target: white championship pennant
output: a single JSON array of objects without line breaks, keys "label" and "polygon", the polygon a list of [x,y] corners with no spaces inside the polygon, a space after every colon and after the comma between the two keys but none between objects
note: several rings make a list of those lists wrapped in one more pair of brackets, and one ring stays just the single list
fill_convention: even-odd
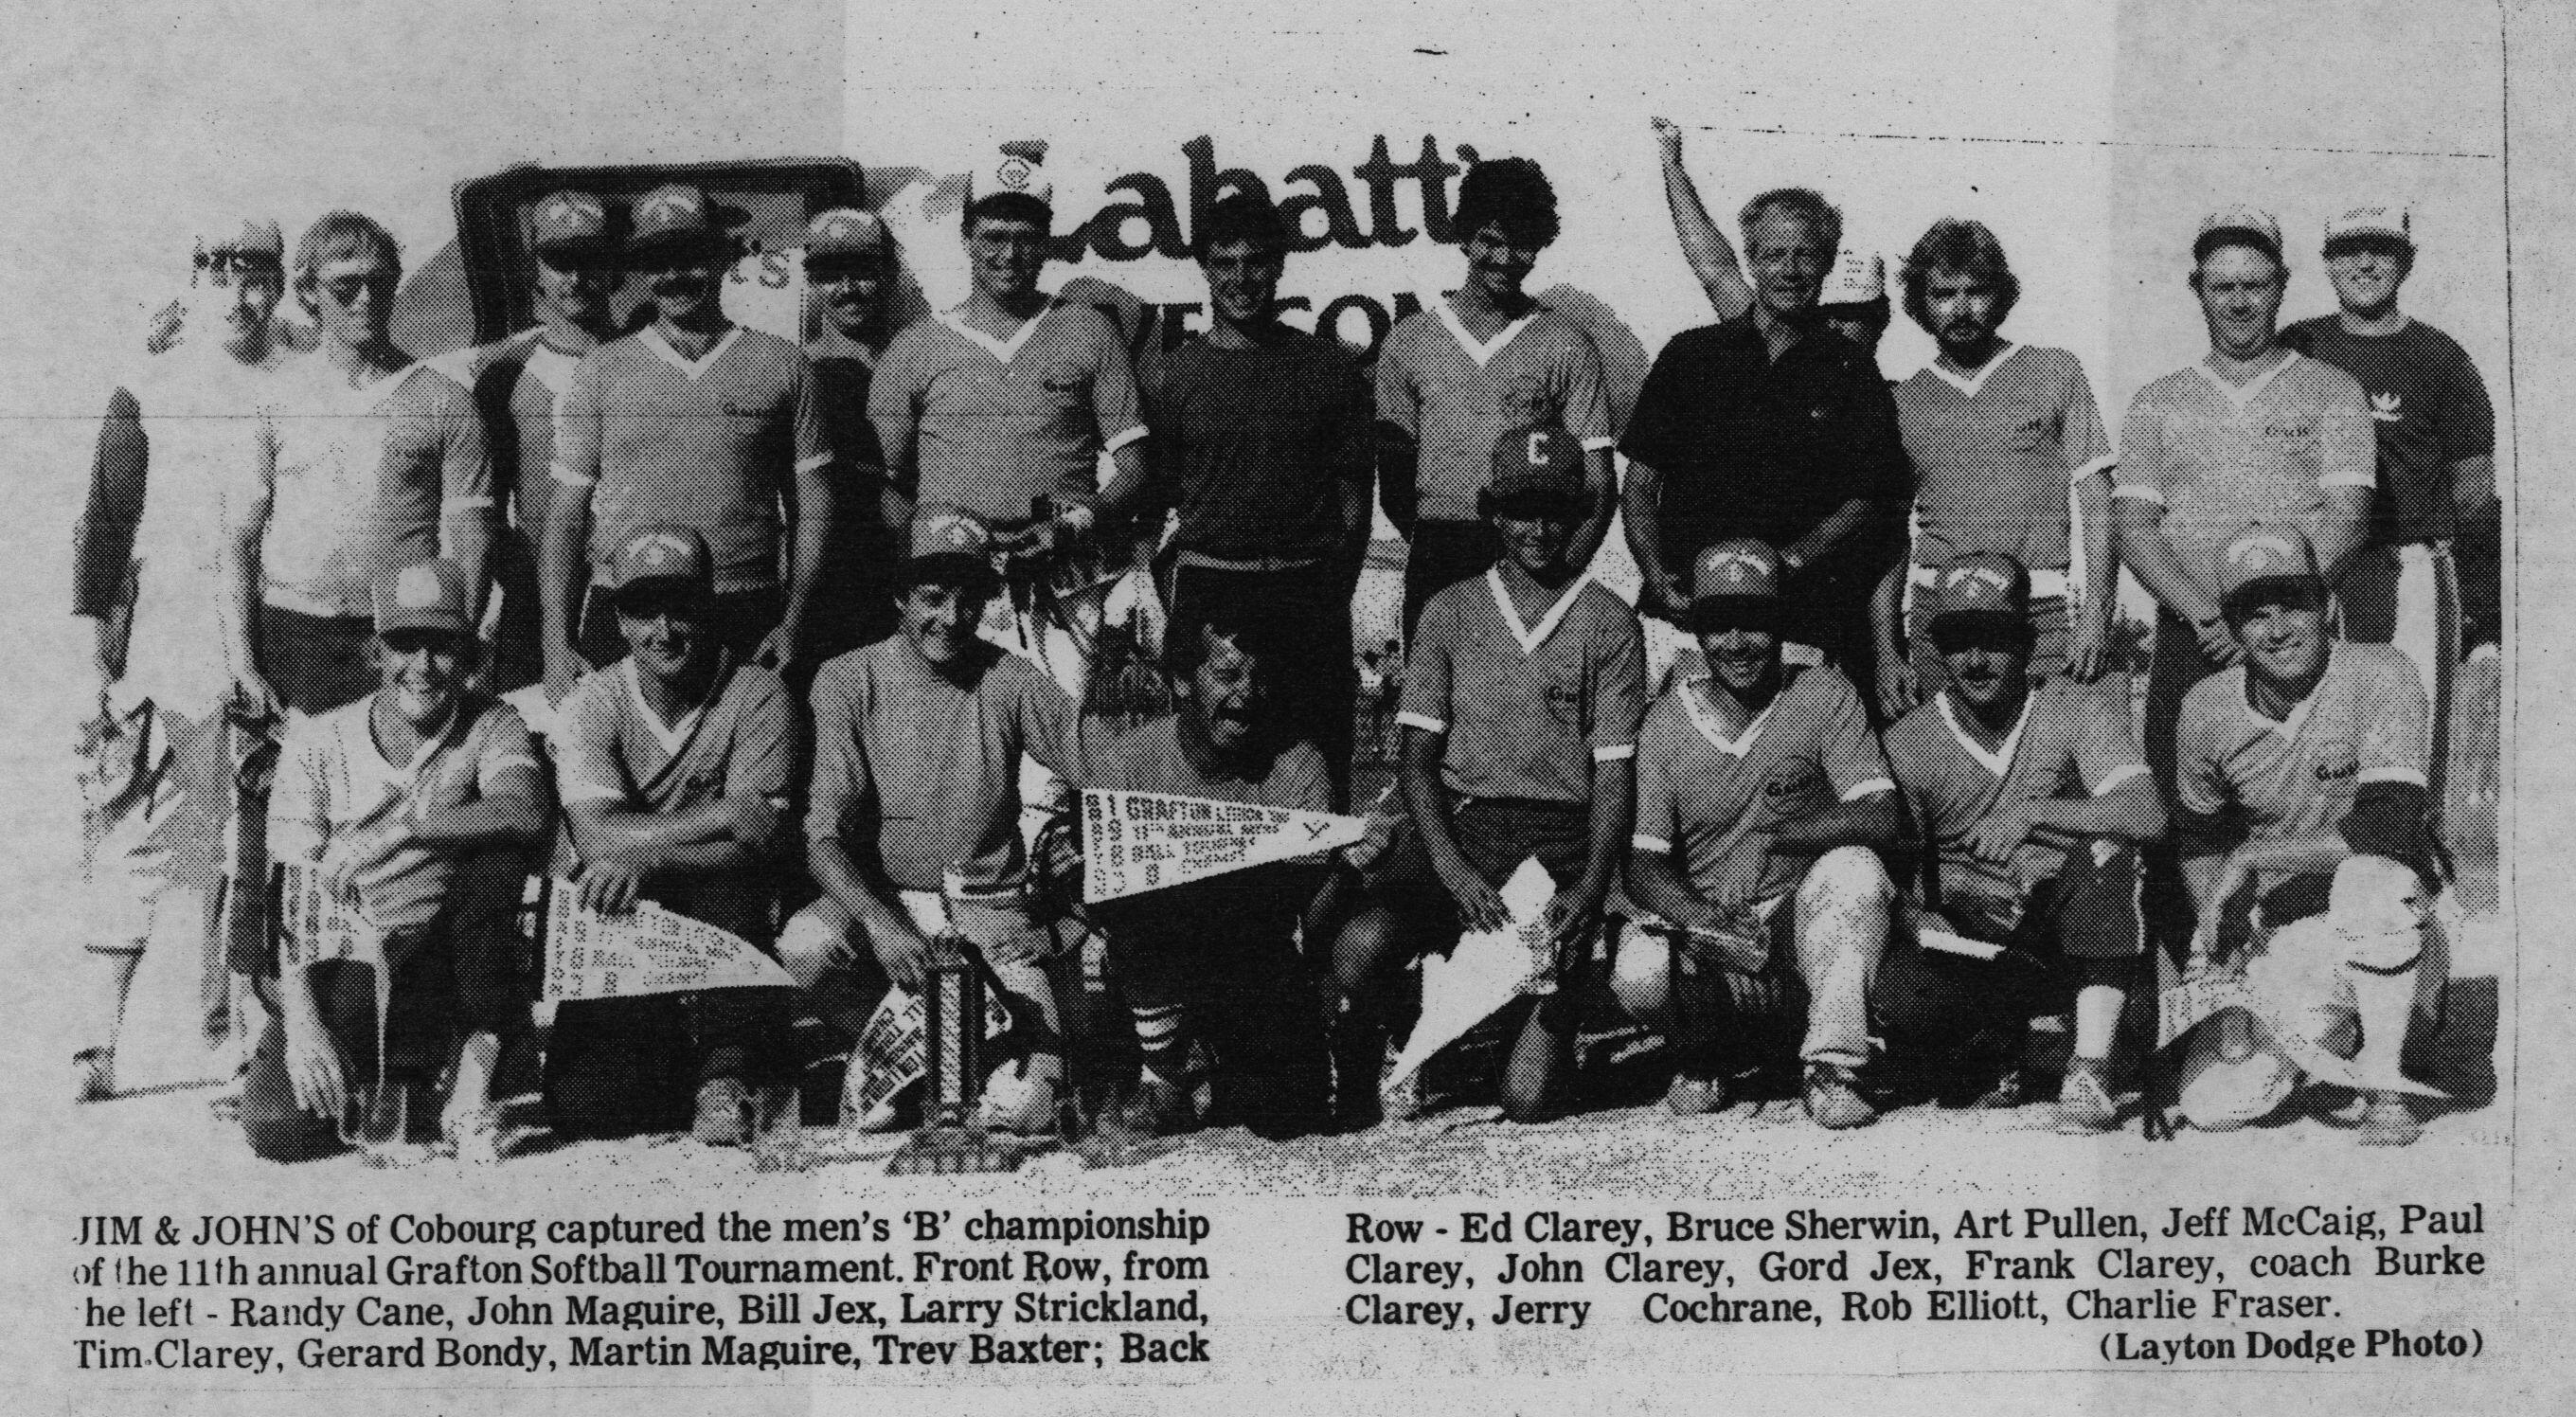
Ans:
[{"label": "white championship pennant", "polygon": [[[925,1073],[927,1041],[926,1009],[920,993],[897,984],[890,988],[867,1022],[850,1061],[843,1117],[844,1123],[860,1123],[876,1115]],[[985,993],[985,1038],[992,1039],[1008,1031],[1012,1020],[1007,1008],[990,990]]]},{"label": "white championship pennant", "polygon": [[292,970],[331,960],[354,960],[382,967],[383,933],[354,904],[342,900],[326,887],[324,872],[317,866],[289,863],[282,865],[281,916],[279,923],[279,962],[281,970]]},{"label": "white championship pennant", "polygon": [[743,937],[649,903],[638,903],[630,913],[612,916],[581,906],[574,886],[558,880],[552,889],[546,915],[543,999],[550,1002],[743,987],[794,987],[794,981],[781,966]]},{"label": "white championship pennant", "polygon": [[1511,919],[1503,928],[1466,934],[1445,958],[1434,954],[1422,960],[1421,1014],[1385,1085],[1398,1086],[1446,1046],[1462,1037],[1521,994],[1552,991],[1554,982],[1536,956],[1544,947],[1537,937],[1541,919],[1557,888],[1545,868],[1533,857],[1525,860],[1499,891]]},{"label": "white championship pennant", "polygon": [[1312,855],[1358,842],[1367,832],[1364,818],[1330,813],[1269,807],[1149,792],[1084,789],[1084,901],[1094,903],[1169,887],[1258,865]]},{"label": "white championship pennant", "polygon": [[2158,1049],[2167,1047],[2213,1016],[2229,1008],[2243,1009],[2259,1026],[2263,1041],[2274,1047],[2313,1080],[2357,1090],[2397,1091],[2436,1099],[2448,1096],[2439,1090],[2406,1078],[2368,1079],[2356,1074],[2350,1061],[2335,1054],[2294,1026],[2269,995],[2231,974],[2212,972],[2187,979],[2159,996]]}]

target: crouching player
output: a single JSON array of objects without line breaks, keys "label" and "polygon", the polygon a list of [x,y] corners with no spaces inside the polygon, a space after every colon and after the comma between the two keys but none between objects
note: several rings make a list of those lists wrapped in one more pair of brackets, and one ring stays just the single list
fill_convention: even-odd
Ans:
[{"label": "crouching player", "polygon": [[1728,1105],[1727,1081],[1748,1061],[1743,1044],[1761,1021],[1804,1011],[1804,1106],[1811,1119],[1830,1130],[1865,1125],[1876,1113],[1859,1088],[1859,1071],[1869,1060],[1869,986],[1884,949],[1896,893],[1876,848],[1894,846],[1902,829],[1895,789],[1854,687],[1837,668],[1784,666],[1780,639],[1782,563],[1772,546],[1738,538],[1703,549],[1692,566],[1691,613],[1708,672],[1679,679],[1651,708],[1638,738],[1636,821],[1628,881],[1632,900],[1655,917],[1628,924],[1618,942],[1611,985],[1623,1006],[1640,1021],[1665,1031],[1681,1061],[1666,1104],[1682,1115],[1716,1112]]},{"label": "crouching player", "polygon": [[[1188,1062],[1195,1042],[1211,1055],[1212,1117],[1278,1139],[1320,1130],[1327,1117],[1326,1046],[1312,980],[1298,951],[1295,928],[1324,878],[1321,857],[1254,866],[1088,907],[1089,918],[1104,931],[1144,1060],[1131,1121],[1139,1131],[1166,1136],[1198,1127]],[[1086,787],[1157,793],[1306,811],[1331,810],[1328,765],[1313,743],[1288,737],[1274,665],[1277,641],[1261,639],[1265,608],[1205,595],[1186,632],[1171,643],[1165,664],[1181,700],[1179,710],[1122,735],[1086,774]]]},{"label": "crouching player", "polygon": [[514,886],[551,825],[552,800],[524,724],[512,709],[466,689],[478,655],[463,575],[447,560],[430,560],[386,574],[373,592],[376,692],[340,709],[292,721],[269,807],[268,841],[273,861],[323,872],[326,887],[360,911],[382,935],[381,963],[329,958],[281,974],[276,957],[233,960],[275,1006],[244,1080],[238,1117],[256,1155],[296,1162],[336,1154],[352,1145],[348,1116],[357,1112],[370,1133],[387,1123],[414,1130],[431,1119],[431,1091],[468,1034],[446,1111],[448,1132],[461,1144],[491,1130],[490,1083],[502,1042],[527,1033],[526,950],[515,931],[516,890],[500,890],[496,912],[483,871]]},{"label": "crouching player", "polygon": [[[995,1073],[984,1094],[984,1122],[1032,1134],[1051,1128],[1065,1071],[1062,1015],[1045,967],[1056,942],[1034,909],[1020,823],[1019,759],[1024,752],[1061,777],[1079,782],[1080,716],[1073,699],[1033,663],[979,638],[978,625],[1001,582],[994,563],[995,538],[984,520],[952,505],[927,501],[913,515],[908,558],[898,565],[897,632],[825,664],[811,690],[816,749],[807,831],[807,863],[823,895],[791,921],[780,937],[781,958],[824,1016],[857,1040],[881,989],[876,976],[918,989],[935,936],[950,928],[979,947],[1010,1008],[1021,1043]],[[890,1115],[853,1120],[891,1126]]]},{"label": "crouching player", "polygon": [[[2179,732],[2178,825],[2184,871],[2199,916],[2189,961],[2194,971],[2231,960],[2254,937],[2244,979],[2319,1044],[2350,1053],[2350,1025],[2360,1031],[2351,1071],[2366,1081],[2351,1116],[2365,1145],[2410,1145],[2422,1130],[2396,1089],[2411,1027],[2429,1041],[2437,1030],[2448,948],[2440,930],[2423,921],[2424,878],[2435,864],[2425,783],[2428,719],[2423,683],[2401,651],[2388,646],[2330,642],[2325,630],[2326,590],[2306,539],[2293,527],[2255,525],[2228,542],[2222,552],[2223,611],[2244,662],[2196,684],[2184,702]],[[2270,1114],[2297,1089],[2301,1072],[2238,1010],[2204,1024],[2185,1060],[2179,1110],[2197,1127],[2224,1131]],[[2331,928],[2293,926],[2324,912]]]},{"label": "crouching player", "polygon": [[[1929,589],[1928,636],[1942,663],[1946,686],[1888,730],[1885,750],[1920,831],[1927,887],[1920,924],[2009,948],[2001,963],[1956,955],[1909,954],[1907,978],[1883,977],[1878,1013],[1893,1047],[1906,994],[1945,1013],[1989,1015],[1925,1020],[1934,1035],[2000,1037],[2015,1060],[2028,1010],[2074,985],[2075,1048],[2059,1095],[2062,1130],[2105,1131],[2117,1122],[2110,1063],[2118,1020],[2143,958],[2136,845],[2163,834],[2166,817],[2119,697],[2059,676],[2033,686],[2029,573],[2012,557],[1976,552],[1938,570]],[[2018,1064],[2007,1063],[1987,1102],[2014,1106],[2023,1092]]]},{"label": "crouching player", "polygon": [[1582,979],[1633,816],[1635,733],[1643,708],[1643,644],[1638,619],[1622,600],[1580,574],[1569,558],[1575,532],[1595,511],[1579,443],[1562,426],[1539,424],[1504,433],[1494,446],[1492,479],[1479,501],[1503,554],[1489,571],[1433,593],[1422,613],[1405,671],[1400,781],[1412,828],[1383,861],[1365,903],[1335,941],[1334,976],[1344,1003],[1335,1055],[1345,1094],[1376,1090],[1374,996],[1388,974],[1419,952],[1443,948],[1459,931],[1501,929],[1511,922],[1498,888],[1534,856],[1557,884],[1540,926],[1557,962],[1557,989],[1523,1020],[1507,1066],[1502,1105],[1513,1120],[1538,1120],[1549,1108],[1553,1085],[1571,1065]]}]

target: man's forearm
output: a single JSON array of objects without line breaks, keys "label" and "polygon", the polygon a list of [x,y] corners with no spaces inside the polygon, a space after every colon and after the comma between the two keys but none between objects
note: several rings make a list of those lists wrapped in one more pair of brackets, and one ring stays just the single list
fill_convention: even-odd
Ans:
[{"label": "man's forearm", "polygon": [[1439,757],[1445,746],[1445,737],[1408,724],[1406,728],[1399,778],[1404,802],[1431,859],[1437,865],[1456,867],[1468,864],[1455,839],[1439,771]]},{"label": "man's forearm", "polygon": [[912,929],[911,921],[894,901],[890,884],[881,889],[867,880],[844,845],[835,838],[808,838],[806,863],[818,887],[847,913],[871,938],[884,939],[892,928]]},{"label": "man's forearm", "polygon": [[2034,805],[2030,819],[2034,827],[2048,827],[2071,835],[2115,837],[2139,843],[2163,836],[2167,824],[2162,804],[2147,777],[2137,777],[2099,796],[2044,800]]},{"label": "man's forearm", "polygon": [[1668,153],[1662,164],[1663,185],[1669,213],[1681,251],[1720,320],[1736,318],[1751,304],[1752,291],[1741,272],[1735,252],[1707,211],[1678,153]]},{"label": "man's forearm", "polygon": [[490,588],[491,552],[495,537],[490,513],[471,512],[444,520],[441,528],[442,550],[457,567],[466,589],[468,622],[479,625]]},{"label": "man's forearm", "polygon": [[2185,619],[2197,623],[2217,615],[2219,605],[2189,577],[2161,527],[2161,508],[2140,512],[2131,509],[2147,505],[2136,499],[2119,499],[2117,519],[2119,560],[2129,567],[2162,606]]},{"label": "man's forearm", "polygon": [[1635,779],[1633,758],[1594,763],[1592,770],[1588,849],[1585,873],[1580,888],[1587,900],[1598,902],[1607,895],[1629,844],[1635,806]]},{"label": "man's forearm", "polygon": [[1631,459],[1621,498],[1625,539],[1648,591],[1658,590],[1666,573],[1661,560],[1659,509],[1661,474],[1647,464]]},{"label": "man's forearm", "polygon": [[412,826],[410,834],[421,845],[458,850],[492,846],[534,847],[544,843],[550,823],[545,805],[534,796],[504,795],[483,797],[471,802],[424,813]]},{"label": "man's forearm", "polygon": [[577,849],[588,855],[631,850],[656,854],[684,847],[733,839],[734,811],[723,799],[713,799],[668,814],[602,806],[572,807],[567,812]]},{"label": "man's forearm", "polygon": [[1902,665],[1908,660],[1905,648],[1906,629],[1903,623],[1903,585],[1911,569],[1901,561],[1883,575],[1872,593],[1871,622],[1878,660],[1881,665]]},{"label": "man's forearm", "polygon": [[2353,554],[2358,551],[2368,536],[2371,493],[2370,489],[2328,488],[2323,506],[2309,535],[2321,574],[2329,585],[2336,584]]},{"label": "man's forearm", "polygon": [[552,489],[540,549],[540,588],[547,653],[568,652],[573,649],[579,601],[586,587],[583,543],[588,537],[589,488],[566,486]]},{"label": "man's forearm", "polygon": [[1585,454],[1587,493],[1590,509],[1584,521],[1578,525],[1569,544],[1568,564],[1577,568],[1588,567],[1605,538],[1615,507],[1615,478],[1610,464],[1611,454],[1607,448],[1593,450]]},{"label": "man's forearm", "polygon": [[1672,925],[1709,927],[1717,924],[1716,911],[1691,888],[1671,854],[1662,852],[1638,851],[1631,856],[1629,882],[1639,904]]},{"label": "man's forearm", "polygon": [[231,668],[236,675],[260,675],[256,630],[262,575],[259,549],[265,523],[235,536],[226,547],[222,559],[224,592],[220,609]]},{"label": "man's forearm", "polygon": [[1811,566],[1837,549],[1866,523],[1873,509],[1871,502],[1866,499],[1855,498],[1846,501],[1807,534],[1789,547],[1782,548],[1783,554],[1800,567]]},{"label": "man's forearm", "polygon": [[2108,475],[2090,475],[2077,484],[2075,495],[2082,522],[2080,551],[2084,568],[2084,584],[2073,588],[2082,599],[2082,610],[2099,625],[2109,625],[2116,607],[2118,566],[2114,546]]},{"label": "man's forearm", "polygon": [[837,504],[833,489],[820,470],[798,475],[797,513],[791,557],[791,573],[784,612],[785,623],[801,626],[823,575],[837,523]]},{"label": "man's forearm", "polygon": [[1879,792],[1852,802],[1832,804],[1782,823],[1772,839],[1774,851],[1800,855],[1816,855],[1844,846],[1890,847],[1901,837],[1902,824],[1893,792]]}]

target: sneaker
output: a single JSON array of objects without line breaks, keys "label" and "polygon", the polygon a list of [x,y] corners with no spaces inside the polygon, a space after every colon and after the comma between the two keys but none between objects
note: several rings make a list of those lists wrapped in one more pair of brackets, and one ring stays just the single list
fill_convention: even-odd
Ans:
[{"label": "sneaker", "polygon": [[2398,1094],[2391,1092],[2376,1092],[2370,1095],[2359,1130],[2358,1143],[2367,1146],[2404,1146],[2413,1144],[2422,1136],[2423,1128]]},{"label": "sneaker", "polygon": [[693,1134],[695,1140],[709,1146],[742,1146],[747,1138],[746,1113],[750,1100],[747,1088],[736,1078],[717,1078],[704,1083],[697,1090]]},{"label": "sneaker", "polygon": [[1807,1067],[1803,1098],[1806,1114],[1818,1125],[1830,1130],[1850,1129],[1865,1125],[1876,1118],[1876,1109],[1859,1093],[1857,1079],[1852,1069],[1836,1063],[1816,1062]]},{"label": "sneaker", "polygon": [[1724,1111],[1731,1103],[1725,1079],[1713,1076],[1694,1076],[1685,1072],[1674,1075],[1665,1095],[1664,1105],[1673,1115],[1685,1117],[1709,1115]]},{"label": "sneaker", "polygon": [[2024,1069],[2015,1066],[2005,1068],[1996,1078],[1992,1086],[1978,1096],[1974,1104],[1977,1108],[1995,1110],[2019,1108],[2031,1100],[2032,1089],[2029,1078]]},{"label": "sneaker", "polygon": [[81,1050],[74,1057],[74,1104],[89,1104],[113,1099],[116,1095],[114,1079],[114,1054],[111,1048],[100,1047]]},{"label": "sneaker", "polygon": [[1193,1097],[1181,1084],[1148,1072],[1120,1112],[1121,1123],[1137,1135],[1159,1138],[1183,1135],[1200,1130],[1201,1123]]},{"label": "sneaker", "polygon": [[2118,1125],[2118,1103],[2109,1085],[2106,1066],[2101,1060],[2078,1057],[2071,1062],[2060,1087],[2057,1131],[2070,1134],[2092,1134],[2110,1131]]}]

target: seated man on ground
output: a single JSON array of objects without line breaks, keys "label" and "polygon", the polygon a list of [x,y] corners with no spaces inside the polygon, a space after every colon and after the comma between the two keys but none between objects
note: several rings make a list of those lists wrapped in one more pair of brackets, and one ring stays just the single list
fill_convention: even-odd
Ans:
[{"label": "seated man on ground", "polygon": [[[1087,907],[1086,914],[1110,940],[1110,958],[1144,1057],[1133,1120],[1139,1130],[1164,1136],[1198,1127],[1190,1066],[1193,1043],[1211,1055],[1212,1117],[1277,1139],[1319,1130],[1327,1119],[1326,1053],[1312,977],[1297,950],[1296,927],[1324,878],[1321,857],[1253,866]],[[1272,643],[1262,638],[1263,617],[1236,597],[1218,596],[1194,613],[1186,636],[1171,644],[1166,664],[1182,706],[1120,737],[1087,773],[1084,785],[1317,812],[1331,810],[1330,774],[1321,752],[1283,721]]]},{"label": "seated man on ground", "polygon": [[1412,643],[1405,676],[1400,781],[1412,827],[1381,865],[1364,904],[1338,934],[1333,967],[1342,1002],[1334,1051],[1346,1121],[1356,1122],[1377,1089],[1376,1003],[1392,972],[1420,953],[1448,948],[1460,930],[1493,931],[1510,923],[1499,888],[1533,855],[1555,881],[1556,891],[1539,925],[1554,956],[1555,990],[1519,1024],[1503,1084],[1503,1109],[1515,1120],[1539,1120],[1552,1107],[1554,1085],[1571,1067],[1582,984],[1633,812],[1635,733],[1643,708],[1643,645],[1637,617],[1619,598],[1580,573],[1569,557],[1575,530],[1593,513],[1581,447],[1563,427],[1541,424],[1506,432],[1494,445],[1492,481],[1479,499],[1503,555],[1490,570],[1431,595]]},{"label": "seated man on ground", "polygon": [[[736,660],[716,635],[713,567],[706,541],[690,528],[653,524],[630,533],[612,561],[612,602],[629,654],[621,661],[583,678],[564,701],[552,737],[582,904],[614,915],[644,900],[769,948],[775,865],[792,843],[791,801],[801,748],[794,702],[775,671]],[[751,1090],[788,1081],[786,988],[733,987],[565,1002],[558,1008],[547,1063],[544,1095],[559,1135],[608,1138],[692,1126],[696,1140],[711,1145],[742,1145]]]},{"label": "seated man on ground", "polygon": [[[2325,631],[2327,592],[2308,542],[2294,526],[2256,524],[2224,544],[2222,610],[2244,660],[2194,686],[2184,701],[2178,735],[2179,834],[2184,871],[2199,916],[2188,963],[2195,973],[2248,951],[2245,982],[2270,997],[2288,1023],[2317,1028],[2308,1041],[2349,1052],[2351,1023],[2360,1031],[2351,1071],[2366,1081],[2349,1114],[2364,1145],[2410,1145],[2422,1131],[2401,1097],[2401,1066],[2412,1030],[2428,1042],[2438,1030],[2448,951],[2441,931],[2422,919],[2440,859],[2428,822],[2426,694],[2410,661],[2393,646],[2331,642]],[[2224,1131],[2270,1115],[2297,1089],[2301,1074],[2239,1009],[2205,1023],[2184,1064],[2181,1111],[2196,1127]],[[2330,929],[2298,926],[2325,911]]]},{"label": "seated man on ground", "polygon": [[[1057,939],[1036,912],[1020,825],[1019,763],[1023,752],[1067,780],[1079,781],[1080,714],[1072,698],[1032,662],[978,637],[978,625],[1001,582],[994,566],[995,539],[981,517],[934,501],[914,513],[908,558],[899,567],[898,629],[892,636],[829,661],[811,690],[816,753],[807,828],[807,863],[823,895],[791,920],[779,940],[783,960],[825,1018],[857,1040],[883,990],[878,975],[917,989],[935,936],[951,928],[980,949],[1012,1015],[1017,1036],[984,1094],[985,1123],[1033,1133],[1051,1128],[1065,1072],[1064,1023],[1047,969]],[[856,1120],[891,1126],[890,1115]]]},{"label": "seated man on ground", "polygon": [[1869,987],[1885,946],[1897,894],[1877,850],[1895,845],[1903,826],[1895,788],[1851,681],[1833,666],[1787,667],[1780,652],[1782,562],[1768,543],[1736,538],[1701,550],[1692,567],[1690,614],[1708,672],[1682,678],[1655,702],[1637,738],[1637,815],[1627,884],[1634,903],[1653,914],[1622,929],[1614,958],[1612,988],[1631,1015],[1666,1032],[1680,1061],[1666,1104],[1682,1116],[1715,1112],[1728,1105],[1728,1081],[1754,1062],[1747,1045],[1768,1020],[1803,1017],[1804,1106],[1811,1119],[1830,1130],[1865,1125],[1876,1111],[1860,1090],[1860,1071],[1869,1061]]},{"label": "seated man on ground", "polygon": [[268,844],[274,862],[322,873],[326,887],[363,916],[381,945],[374,960],[332,957],[281,972],[277,954],[233,961],[273,1009],[244,1081],[238,1117],[256,1155],[274,1161],[308,1160],[345,1151],[359,1134],[410,1131],[431,1119],[436,1081],[455,1062],[446,1129],[461,1145],[491,1130],[491,1083],[503,1044],[528,1033],[527,950],[515,929],[516,893],[493,912],[476,880],[488,870],[515,882],[552,823],[552,799],[522,721],[513,710],[465,687],[478,657],[464,578],[452,562],[437,558],[384,575],[374,592],[376,692],[338,710],[292,720],[269,805]]},{"label": "seated man on ground", "polygon": [[2143,962],[2136,845],[2164,833],[2165,812],[2129,726],[2125,698],[2060,676],[2034,685],[2029,573],[2016,560],[1994,553],[1973,553],[1939,570],[1925,590],[1927,634],[1941,658],[1945,686],[1889,729],[1885,750],[1919,829],[1926,887],[1918,924],[2008,948],[1996,961],[1927,949],[1905,953],[1903,974],[1883,973],[1874,1010],[1892,1047],[1908,1032],[1935,1044],[1964,1044],[1984,1033],[2001,1055],[1950,1063],[2003,1062],[2002,1073],[1984,1072],[1990,1106],[2022,1101],[2022,1031],[2033,1005],[2046,1006],[2072,988],[2075,1023],[2073,1057],[2060,1092],[2061,1126],[2068,1131],[2105,1131],[2117,1121],[2110,1056],[2122,1009]]}]

